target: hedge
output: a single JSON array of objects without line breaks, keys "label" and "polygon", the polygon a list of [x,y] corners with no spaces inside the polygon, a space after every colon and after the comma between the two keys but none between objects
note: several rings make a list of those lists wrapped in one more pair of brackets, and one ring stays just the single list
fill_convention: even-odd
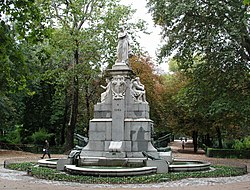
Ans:
[{"label": "hedge", "polygon": [[250,150],[243,150],[227,149],[219,149],[211,148],[207,148],[206,154],[208,157],[225,158],[235,158],[246,159],[250,159]]}]

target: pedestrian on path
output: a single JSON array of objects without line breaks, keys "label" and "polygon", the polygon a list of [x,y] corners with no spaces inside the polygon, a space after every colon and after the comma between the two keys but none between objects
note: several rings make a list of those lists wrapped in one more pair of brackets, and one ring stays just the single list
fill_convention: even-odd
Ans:
[{"label": "pedestrian on path", "polygon": [[185,147],[184,139],[182,142],[182,148],[184,151],[184,145]]},{"label": "pedestrian on path", "polygon": [[40,158],[43,159],[44,158],[46,154],[47,154],[50,159],[51,157],[49,151],[49,143],[46,139],[45,142],[43,149],[43,156]]}]

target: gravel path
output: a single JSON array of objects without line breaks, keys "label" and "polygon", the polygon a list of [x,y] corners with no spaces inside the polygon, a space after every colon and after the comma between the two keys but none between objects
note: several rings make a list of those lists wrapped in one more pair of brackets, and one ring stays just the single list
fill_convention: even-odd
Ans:
[{"label": "gravel path", "polygon": [[[20,152],[18,151],[8,151],[0,150],[0,189],[3,190],[46,190],[91,190],[126,190],[131,189],[156,190],[161,190],[165,189],[172,190],[177,190],[181,189],[190,190],[244,190],[250,190],[250,172],[247,175],[235,177],[215,178],[201,178],[197,179],[191,178],[173,182],[168,182],[153,184],[141,184],[133,185],[129,184],[123,185],[90,184],[84,184],[65,182],[51,181],[40,179],[34,178],[26,175],[26,172],[21,172],[7,169],[3,168],[4,160],[8,159],[12,159],[21,161],[25,160],[26,161],[38,160],[41,155]],[[225,159],[207,158],[200,150],[197,155],[191,153],[192,149],[186,143],[185,151],[180,150],[181,145],[179,141],[175,141],[171,146],[173,150],[173,154],[175,158],[180,158],[211,161],[214,164],[239,165],[247,165],[249,171],[250,165],[250,160],[229,159]],[[64,157],[64,155],[51,155],[57,157]]]}]

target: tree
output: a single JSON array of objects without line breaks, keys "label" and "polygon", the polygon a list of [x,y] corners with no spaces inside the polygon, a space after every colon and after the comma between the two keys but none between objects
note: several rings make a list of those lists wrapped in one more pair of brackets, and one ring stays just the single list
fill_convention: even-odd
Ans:
[{"label": "tree", "polygon": [[47,34],[44,21],[45,17],[44,18],[42,7],[39,6],[35,0],[26,1],[20,0],[11,1],[5,0],[7,1],[1,1],[0,4],[0,14],[1,22],[6,24],[10,26],[11,30],[13,30],[14,31],[13,36],[15,36],[17,40],[22,40],[24,39],[31,42],[37,42],[42,40]]},{"label": "tree", "polygon": [[166,128],[167,123],[166,120],[166,113],[164,109],[164,105],[163,98],[165,98],[161,95],[164,94],[164,78],[155,72],[154,65],[150,58],[151,57],[137,56],[133,56],[130,60],[130,62],[132,69],[136,75],[140,77],[140,81],[141,81],[144,86],[145,84],[147,102],[149,103],[150,109],[150,117],[154,122],[154,126],[156,130],[156,133],[164,133],[168,132]]},{"label": "tree", "polygon": [[34,93],[28,89],[27,81],[30,79],[29,66],[27,63],[27,56],[23,44],[27,42],[34,43],[43,39],[46,33],[43,27],[43,18],[38,7],[34,1],[27,1],[18,0],[14,1],[0,1],[0,16],[1,20],[0,25],[0,63],[1,61],[0,70],[0,109],[1,131],[4,130],[11,131],[16,124],[21,124],[22,106],[22,97],[26,94],[30,95]]},{"label": "tree", "polygon": [[[102,1],[93,0],[83,1],[76,0],[63,2],[54,0],[55,1],[46,1],[40,2],[40,6],[43,7],[43,11],[48,19],[46,22],[52,31],[49,43],[54,48],[50,60],[45,63],[51,65],[56,70],[43,73],[46,75],[60,70],[61,75],[57,80],[59,85],[64,87],[61,91],[65,92],[64,99],[65,104],[64,115],[64,126],[66,134],[66,139],[65,150],[73,148],[73,135],[77,128],[77,121],[79,114],[79,94],[83,93],[86,111],[85,118],[88,122],[91,116],[91,111],[94,101],[98,101],[93,99],[98,84],[96,80],[101,71],[100,67],[105,64],[110,66],[114,63],[116,52],[116,37],[120,26],[124,25],[131,15],[133,11],[127,7],[118,5],[118,1],[112,1],[108,0]],[[143,29],[144,26],[142,22],[137,23],[129,23],[125,26],[133,35],[133,31]],[[62,67],[63,70],[57,69]]]},{"label": "tree", "polygon": [[0,69],[0,100],[0,134],[4,133],[9,127],[8,126],[12,124],[13,125],[15,124],[14,119],[9,119],[12,118],[18,119],[16,117],[14,97],[13,93],[17,91],[25,89],[26,85],[27,69],[26,71],[25,57],[22,49],[20,45],[16,43],[13,36],[13,32],[8,25],[7,26],[3,20],[0,24],[0,62],[1,60]]},{"label": "tree", "polygon": [[[23,107],[18,115],[20,124],[19,130],[22,135],[22,142],[30,142],[30,139],[35,132],[46,129],[45,132],[57,134],[55,139],[58,145],[65,144],[65,150],[73,148],[73,137],[74,133],[79,131],[87,134],[88,130],[88,122],[92,115],[93,105],[99,100],[94,97],[99,97],[98,87],[102,79],[100,76],[102,74],[101,67],[111,67],[115,61],[117,41],[117,34],[120,26],[125,26],[132,40],[133,50],[139,50],[139,46],[136,40],[137,32],[145,29],[143,20],[135,23],[129,22],[134,11],[128,7],[119,5],[118,1],[104,0],[90,0],[84,1],[80,0],[68,1],[51,0],[39,1],[24,1],[19,0],[0,2],[1,24],[1,42],[0,49],[3,53],[4,57],[0,57],[4,64],[0,66],[1,74],[0,73],[1,86],[0,109],[1,124],[11,118],[13,122],[13,112]],[[16,97],[11,97],[10,92],[15,92]],[[24,88],[26,92],[20,92]],[[6,127],[9,123],[4,124]]]},{"label": "tree", "polygon": [[202,118],[200,127],[205,126],[208,120],[217,133],[219,141],[219,146],[222,147],[222,135],[228,136],[227,131],[230,131],[232,127],[235,129],[240,127],[242,132],[249,121],[247,116],[250,112],[249,101],[249,94],[250,76],[249,77],[250,50],[249,21],[246,13],[247,7],[242,6],[242,3],[237,0],[231,1],[177,1],[173,0],[169,1],[160,1],[150,0],[149,3],[150,10],[153,14],[155,22],[163,27],[163,36],[168,38],[166,43],[161,49],[160,57],[169,56],[175,50],[177,50],[175,57],[179,64],[182,71],[190,78],[190,82],[183,92],[179,99],[190,111],[194,118],[196,112]]},{"label": "tree", "polygon": [[[188,1],[182,2],[174,0],[166,1],[160,1],[150,0],[148,4],[153,15],[155,23],[163,26],[163,36],[168,38],[167,44],[163,45],[161,55],[163,57],[171,54],[175,49],[179,49],[178,55],[183,57],[185,56],[189,57],[193,55],[192,53],[201,54],[205,54],[210,57],[213,55],[222,58],[230,51],[235,51],[236,58],[240,61],[249,61],[249,51],[250,53],[248,29],[249,23],[245,14],[247,7],[245,7],[237,0],[228,2],[218,1]],[[213,50],[220,50],[221,54],[219,54]]]}]

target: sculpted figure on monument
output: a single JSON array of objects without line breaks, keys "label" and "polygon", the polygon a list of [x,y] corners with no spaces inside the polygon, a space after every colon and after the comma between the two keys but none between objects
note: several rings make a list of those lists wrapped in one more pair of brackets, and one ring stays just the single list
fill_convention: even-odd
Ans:
[{"label": "sculpted figure on monument", "polygon": [[141,102],[146,102],[145,93],[145,89],[143,84],[141,84],[139,77],[135,77],[137,78],[131,80],[131,94],[136,101]]},{"label": "sculpted figure on monument", "polygon": [[101,102],[103,103],[108,96],[108,95],[110,91],[110,83],[111,83],[109,79],[106,79],[107,86],[106,84],[106,86],[100,85],[102,88],[106,90],[106,91],[101,94]]},{"label": "sculpted figure on monument", "polygon": [[123,28],[120,28],[120,32],[118,34],[118,38],[117,55],[117,61],[115,62],[120,63],[128,64],[128,59],[129,47],[129,43],[127,33]]}]

